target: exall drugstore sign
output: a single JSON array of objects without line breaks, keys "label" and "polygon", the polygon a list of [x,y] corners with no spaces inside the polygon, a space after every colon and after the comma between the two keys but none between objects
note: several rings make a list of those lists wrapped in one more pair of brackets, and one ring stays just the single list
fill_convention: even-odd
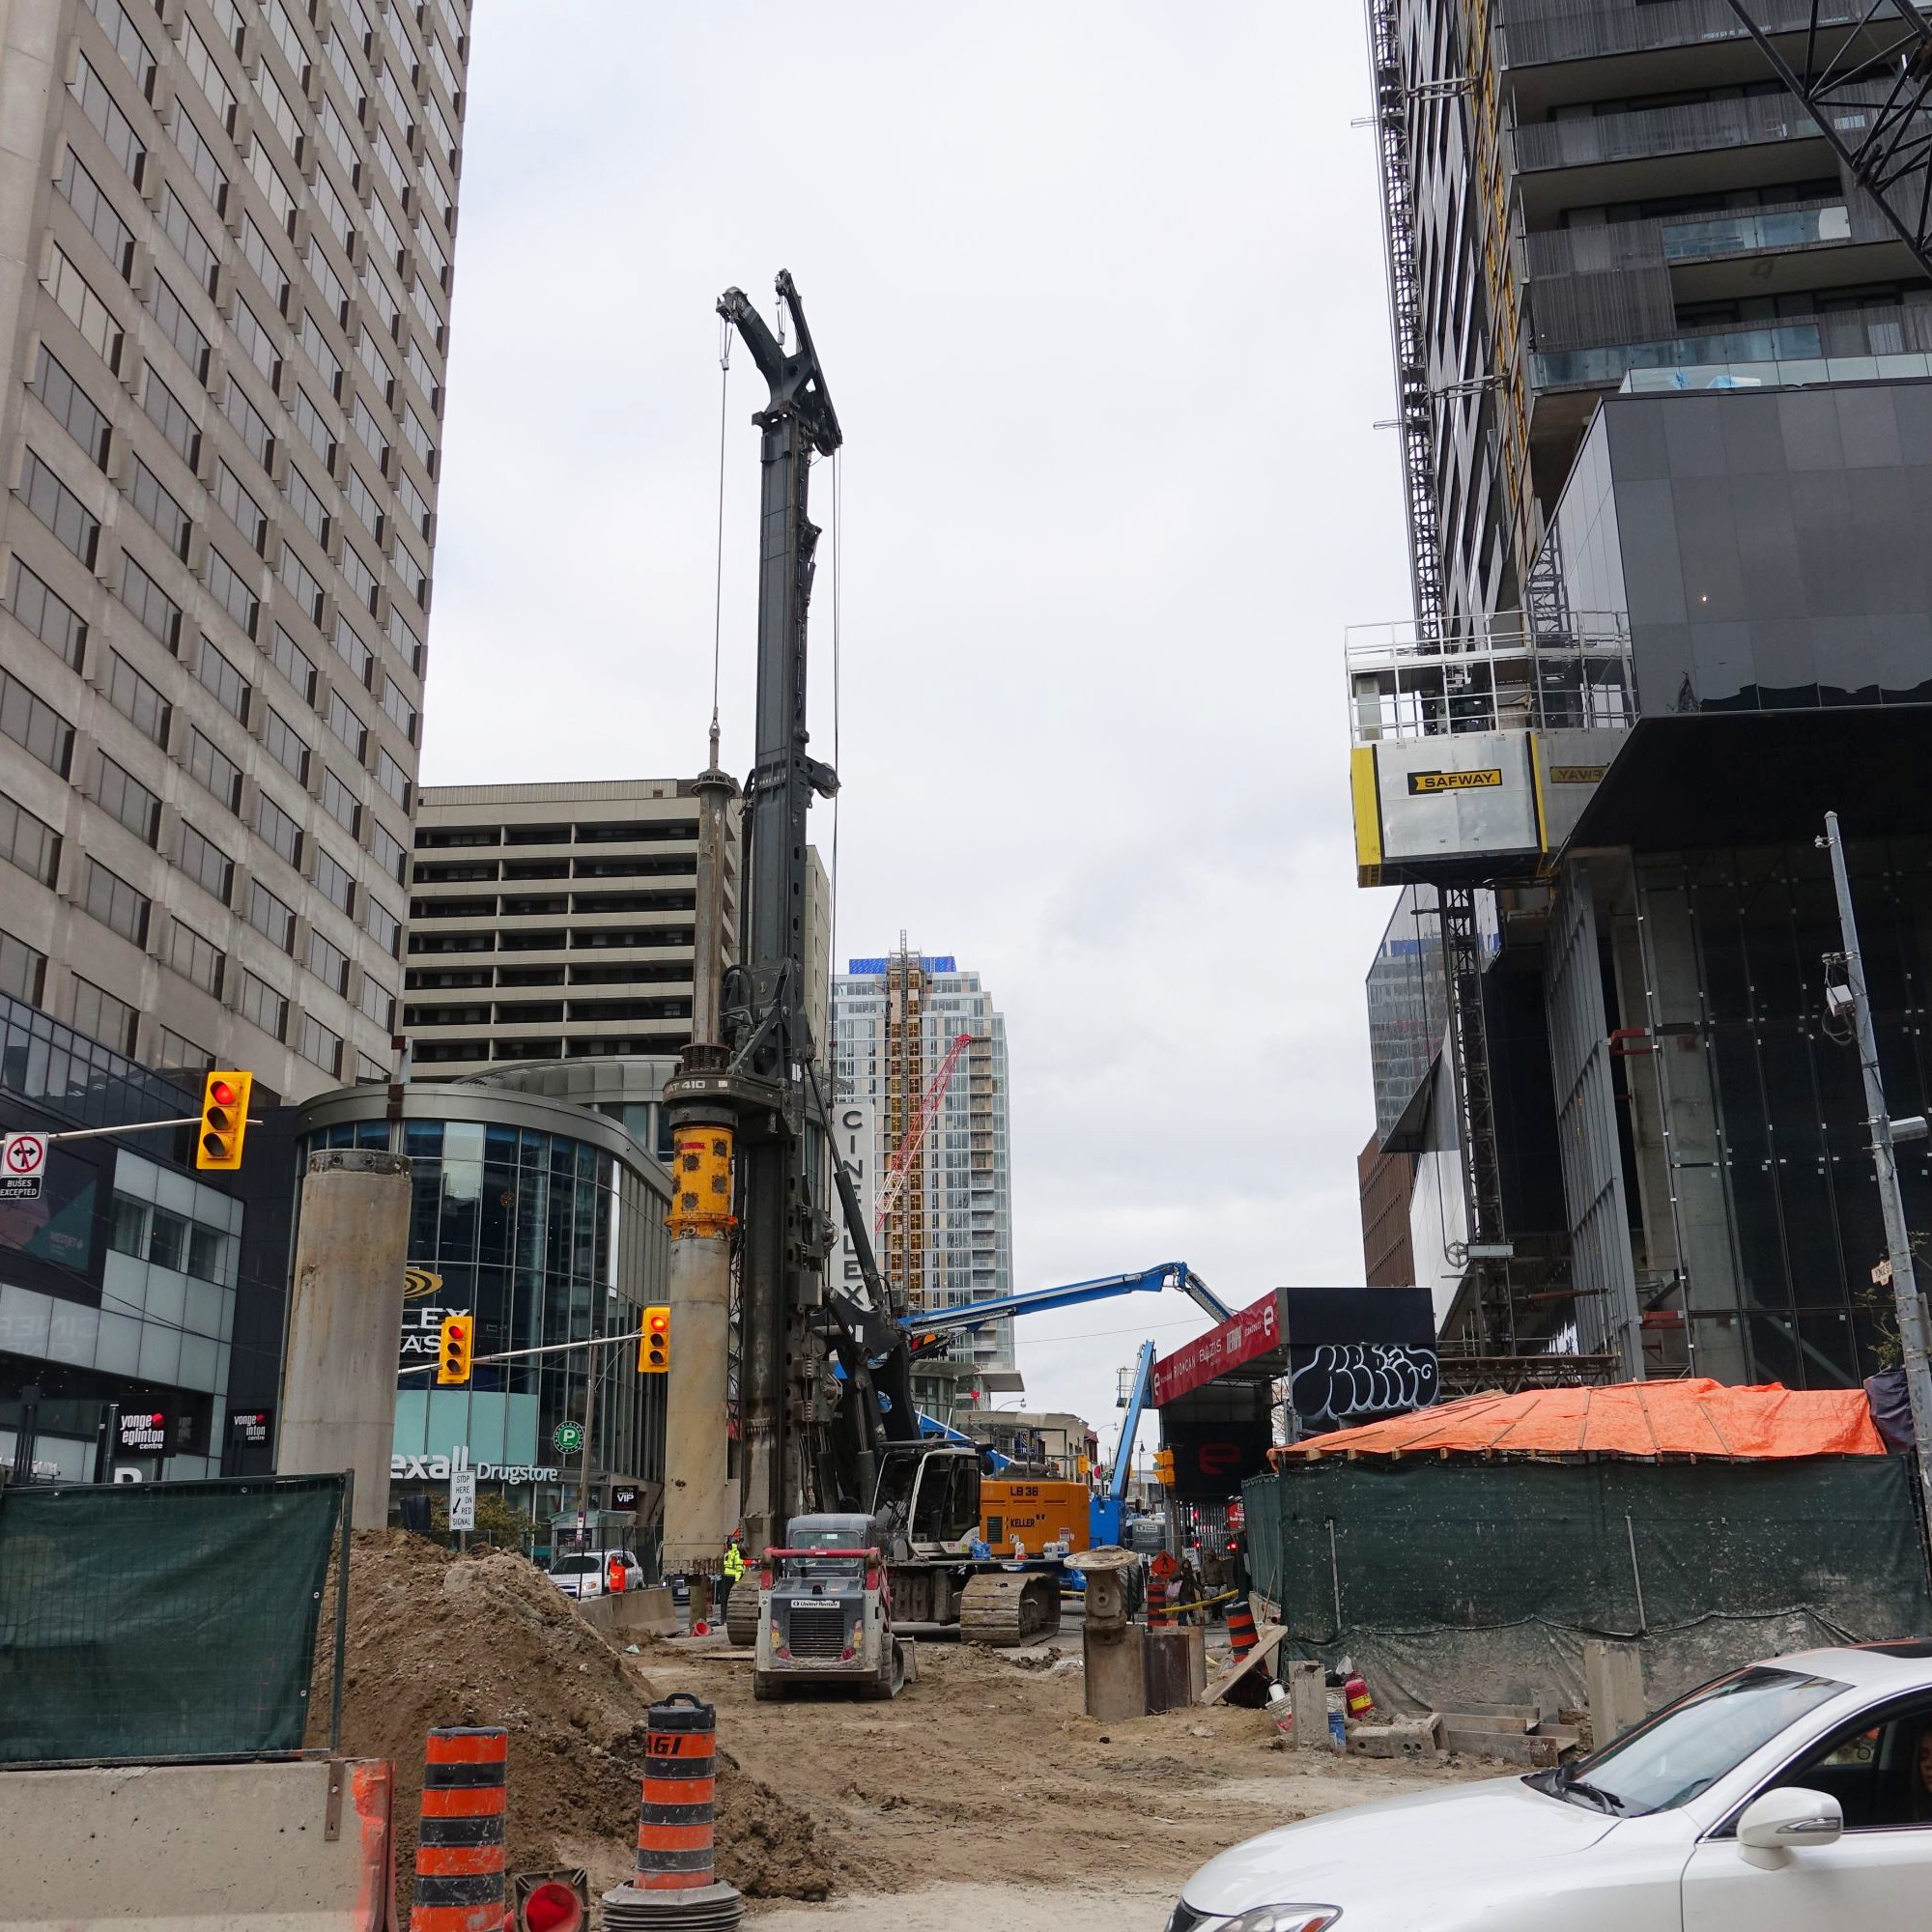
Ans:
[{"label": "exall drugstore sign", "polygon": [[1267,1295],[1172,1354],[1155,1362],[1152,1377],[1152,1400],[1160,1407],[1178,1397],[1211,1381],[1221,1375],[1276,1348],[1279,1338],[1277,1295],[1271,1291]]},{"label": "exall drugstore sign", "polygon": [[469,1470],[480,1480],[499,1481],[513,1486],[533,1483],[552,1483],[559,1481],[562,1473],[559,1467],[471,1462],[468,1445],[458,1445],[448,1454],[419,1455],[394,1454],[391,1459],[391,1480],[447,1482],[453,1473]]}]

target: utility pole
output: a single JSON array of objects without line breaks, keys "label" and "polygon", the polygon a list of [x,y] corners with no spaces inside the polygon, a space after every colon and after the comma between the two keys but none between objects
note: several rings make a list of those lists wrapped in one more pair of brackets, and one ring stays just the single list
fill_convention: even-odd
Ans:
[{"label": "utility pole", "polygon": [[[1896,1162],[1894,1124],[1887,1108],[1839,825],[1835,812],[1827,812],[1824,844],[1830,855],[1843,938],[1846,983],[1868,1109],[1872,1154],[1880,1194],[1907,1386],[1916,1438],[1916,1461],[1928,1526],[1932,1526],[1932,1365],[1928,1365],[1926,1313],[1918,1289]],[[1914,1138],[1925,1136],[1925,1120],[1898,1122]]]}]

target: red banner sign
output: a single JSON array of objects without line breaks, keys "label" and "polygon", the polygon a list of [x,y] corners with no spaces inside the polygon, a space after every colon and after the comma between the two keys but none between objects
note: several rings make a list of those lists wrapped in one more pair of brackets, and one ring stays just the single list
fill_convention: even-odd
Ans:
[{"label": "red banner sign", "polygon": [[1205,1335],[1156,1362],[1152,1374],[1152,1401],[1157,1407],[1276,1348],[1279,1340],[1277,1295],[1272,1292]]}]

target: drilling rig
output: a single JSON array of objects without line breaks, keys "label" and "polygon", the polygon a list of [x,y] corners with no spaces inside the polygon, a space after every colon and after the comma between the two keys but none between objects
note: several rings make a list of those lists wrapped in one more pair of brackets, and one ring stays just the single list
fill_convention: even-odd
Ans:
[{"label": "drilling rig", "polygon": [[[718,1268],[734,1238],[739,1277],[740,1519],[752,1550],[781,1545],[793,1516],[861,1512],[880,1525],[899,1628],[959,1632],[990,1643],[1016,1643],[1058,1627],[1059,1564],[976,1561],[968,1549],[979,1529],[980,1461],[974,1449],[923,1437],[913,1403],[903,1297],[882,1277],[850,1177],[826,1150],[827,1105],[806,1010],[807,815],[813,800],[836,795],[838,774],[808,751],[808,617],[818,531],[808,513],[811,461],[838,451],[843,438],[794,281],[781,271],[776,294],[792,326],[790,348],[735,287],[719,298],[718,312],[737,333],[768,385],[768,403],[752,418],[760,433],[761,488],[754,759],[743,793],[739,962],[724,973],[715,1027],[698,1027],[665,1095],[673,1139],[672,1320],[684,1270]],[[829,1280],[834,1225],[823,1196],[828,1169],[861,1269],[859,1292]],[[705,1445],[680,1434],[674,1372],[670,1445],[689,1459],[724,1456],[723,1416],[714,1412]],[[756,1613],[750,1590],[732,1595],[732,1636],[750,1641]],[[692,1478],[668,1467],[667,1546],[671,1543],[672,1493]]]}]

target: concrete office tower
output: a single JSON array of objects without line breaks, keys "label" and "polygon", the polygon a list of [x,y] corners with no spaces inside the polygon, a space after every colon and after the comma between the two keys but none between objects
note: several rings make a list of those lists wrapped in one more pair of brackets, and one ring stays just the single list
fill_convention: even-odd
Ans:
[{"label": "concrete office tower", "polygon": [[[959,1035],[971,1036],[937,1109],[905,1189],[876,1240],[882,1266],[907,1290],[913,1309],[943,1309],[1008,1293],[1012,1289],[1006,1036],[1004,1022],[976,973],[961,972],[952,956],[931,956],[903,949],[889,956],[853,959],[834,983],[833,1066],[838,1097],[871,1104],[877,1126],[873,1186],[882,1194],[890,1188],[891,1155],[903,1144],[924,1095]],[[951,1379],[961,1384],[957,1399],[1018,1387],[1009,1320],[962,1340],[952,1352]],[[936,1364],[922,1364],[916,1388],[931,1401],[952,1401]]]},{"label": "concrete office tower", "polygon": [[[1814,845],[1829,808],[1844,820],[1861,924],[1881,924],[1889,978],[1877,1000],[1891,1110],[1924,1111],[1926,987],[1932,980],[1932,794],[1905,781],[1932,740],[1932,597],[1921,484],[1932,444],[1932,284],[1725,8],[1690,0],[1371,1],[1369,13],[1414,594],[1413,621],[1351,636],[1347,656],[1360,880],[1404,887],[1368,984],[1378,1148],[1414,1158],[1407,1231],[1415,1278],[1435,1290],[1446,1391],[1542,1378],[1692,1373],[1802,1386],[1854,1382],[1884,1362],[1887,1321],[1869,1279],[1885,1249],[1855,1063],[1822,1016],[1823,959],[1838,943],[1826,858]],[[1905,1185],[1932,1185],[1922,1153]],[[1753,9],[1803,25],[1806,10]]]},{"label": "concrete office tower", "polygon": [[148,1065],[242,1064],[289,1099],[388,1071],[396,1011],[427,633],[469,19],[467,0],[406,9],[370,0],[14,0],[0,14],[0,362],[6,497],[0,503],[0,728],[8,738],[0,848],[0,984]]},{"label": "concrete office tower", "polygon": [[[409,938],[406,1014],[419,1078],[456,1077],[495,1063],[649,1057],[672,1061],[690,1037],[699,801],[690,780],[627,781],[426,787],[421,795]],[[737,959],[738,800],[728,803],[724,921],[726,964]]]}]

